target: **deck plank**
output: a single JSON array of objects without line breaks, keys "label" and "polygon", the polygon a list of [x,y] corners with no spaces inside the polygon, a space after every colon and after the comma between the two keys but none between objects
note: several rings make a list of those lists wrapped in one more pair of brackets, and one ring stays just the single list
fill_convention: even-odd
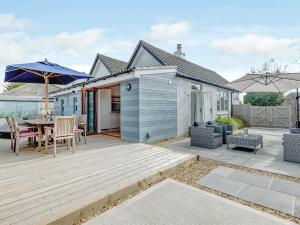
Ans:
[{"label": "deck plank", "polygon": [[21,162],[13,162],[0,167],[0,224],[44,224],[60,222],[61,224],[65,224],[64,219],[68,217],[68,222],[70,222],[69,216],[74,214],[73,221],[79,216],[81,210],[88,211],[89,207],[101,201],[106,198],[114,198],[114,193],[120,194],[120,191],[129,187],[136,185],[141,181],[156,176],[160,176],[160,173],[186,161],[193,160],[195,156],[185,153],[143,144],[130,144],[126,144],[77,153],[60,155],[56,158],[38,158]]}]

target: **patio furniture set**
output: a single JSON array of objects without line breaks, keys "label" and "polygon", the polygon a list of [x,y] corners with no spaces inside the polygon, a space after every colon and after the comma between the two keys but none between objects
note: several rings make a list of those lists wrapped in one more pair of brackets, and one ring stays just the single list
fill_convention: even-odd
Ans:
[{"label": "patio furniture set", "polygon": [[28,139],[28,143],[35,149],[38,141],[38,148],[41,149],[43,144],[45,148],[45,152],[48,152],[48,146],[50,142],[53,142],[54,152],[54,158],[56,154],[57,141],[61,141],[62,144],[66,144],[68,149],[70,148],[70,139],[73,152],[75,152],[75,142],[76,136],[81,143],[80,136],[82,134],[86,145],[86,115],[80,115],[78,116],[57,116],[53,118],[45,119],[22,120],[18,120],[17,118],[13,117],[6,117],[6,119],[10,129],[11,148],[18,156],[19,152],[19,145],[21,139]]},{"label": "patio furniture set", "polygon": [[[191,144],[193,146],[201,147],[205,148],[214,149],[226,144],[228,150],[230,145],[230,144],[241,147],[249,148],[253,149],[254,154],[256,154],[258,145],[262,150],[263,146],[263,135],[248,134],[248,129],[245,129],[245,132],[240,134],[233,134],[233,130],[231,125],[223,124],[218,124],[214,121],[210,121],[206,123],[196,123],[190,128]],[[283,148],[283,160],[287,161],[300,163],[300,128],[290,128],[290,134],[283,134],[282,142]]]}]

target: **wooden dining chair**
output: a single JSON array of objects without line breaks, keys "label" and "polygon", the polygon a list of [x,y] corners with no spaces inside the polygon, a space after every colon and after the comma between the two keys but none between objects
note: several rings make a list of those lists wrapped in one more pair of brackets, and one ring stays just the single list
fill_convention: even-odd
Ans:
[{"label": "wooden dining chair", "polygon": [[84,114],[80,115],[77,115],[76,118],[76,123],[75,134],[78,134],[78,138],[79,142],[81,142],[80,135],[81,134],[84,138],[85,144],[87,143],[86,140],[86,130],[87,132],[86,125],[86,115]]},{"label": "wooden dining chair", "polygon": [[19,153],[19,149],[20,139],[24,138],[31,139],[31,142],[35,149],[36,145],[36,137],[38,136],[38,132],[37,132],[33,129],[37,128],[33,126],[29,126],[23,127],[24,126],[19,126],[16,118],[12,117],[13,130],[14,140],[14,150],[16,153],[17,156]]},{"label": "wooden dining chair", "polygon": [[73,116],[58,116],[54,118],[54,127],[45,127],[45,134],[46,138],[45,141],[46,151],[48,148],[48,140],[50,136],[53,140],[54,148],[54,157],[56,157],[57,143],[58,140],[66,140],[68,150],[69,148],[69,142],[71,139],[72,143],[72,149],[74,154],[75,152],[75,117]]},{"label": "wooden dining chair", "polygon": [[13,124],[12,119],[11,117],[6,117],[6,120],[8,125],[10,129],[10,133],[11,145],[11,149],[14,150],[15,137]]}]

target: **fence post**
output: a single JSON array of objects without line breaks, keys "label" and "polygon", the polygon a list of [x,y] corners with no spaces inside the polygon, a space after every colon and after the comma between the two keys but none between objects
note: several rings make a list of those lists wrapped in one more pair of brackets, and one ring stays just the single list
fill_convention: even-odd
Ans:
[{"label": "fence post", "polygon": [[273,108],[274,107],[270,106],[266,109],[268,110],[267,116],[268,126],[269,128],[272,127],[273,117],[272,116],[272,112]]}]

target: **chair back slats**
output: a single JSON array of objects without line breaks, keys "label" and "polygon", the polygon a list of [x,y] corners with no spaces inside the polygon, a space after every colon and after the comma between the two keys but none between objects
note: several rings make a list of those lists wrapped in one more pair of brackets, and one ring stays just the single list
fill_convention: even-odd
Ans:
[{"label": "chair back slats", "polygon": [[11,118],[13,131],[14,133],[18,133],[18,129],[19,131],[18,126],[18,122],[16,118],[13,117]]},{"label": "chair back slats", "polygon": [[78,128],[83,129],[85,128],[86,122],[86,114],[81,114],[83,115],[77,115],[76,118],[76,124]]},{"label": "chair back slats", "polygon": [[13,133],[14,133],[14,131],[13,122],[11,117],[6,117],[6,120],[8,125],[10,129],[10,132]]},{"label": "chair back slats", "polygon": [[69,136],[74,135],[75,127],[75,117],[73,116],[56,116],[54,120],[54,135],[57,137]]}]

